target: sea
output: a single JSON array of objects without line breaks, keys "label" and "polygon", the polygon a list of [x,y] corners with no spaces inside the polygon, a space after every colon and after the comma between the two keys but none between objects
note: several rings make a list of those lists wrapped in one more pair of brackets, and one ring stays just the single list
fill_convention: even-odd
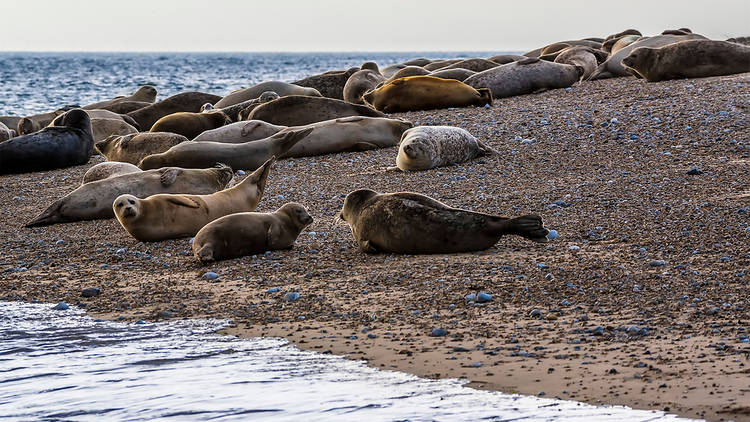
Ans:
[{"label": "sea", "polygon": [[[475,390],[465,386],[467,379],[427,380],[408,374],[371,368],[361,361],[300,350],[281,339],[241,339],[215,334],[231,322],[216,320],[191,320],[150,323],[123,323],[92,319],[79,309],[54,310],[51,303],[0,302],[0,421],[144,421],[175,420],[368,421],[670,421],[681,419],[660,411],[635,410],[617,406],[594,406],[572,401]],[[201,91],[220,95],[267,80],[293,81],[314,74],[361,65],[364,61],[375,61],[381,67],[419,57],[437,58],[482,57],[514,52],[490,52],[333,53],[0,53],[0,115],[26,115],[50,111],[66,105],[81,105],[131,93],[144,83],[157,87],[159,100],[183,91]]]}]

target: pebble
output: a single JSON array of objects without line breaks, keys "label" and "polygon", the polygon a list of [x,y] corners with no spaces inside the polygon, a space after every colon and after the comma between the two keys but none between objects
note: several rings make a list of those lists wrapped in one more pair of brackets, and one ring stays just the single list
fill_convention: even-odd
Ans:
[{"label": "pebble", "polygon": [[469,365],[469,366],[473,368],[479,368],[483,366],[483,363],[481,362],[475,362]]},{"label": "pebble", "polygon": [[202,275],[202,278],[208,280],[215,280],[219,278],[219,276],[217,273],[210,271],[211,272],[207,272]]},{"label": "pebble", "polygon": [[300,293],[296,292],[290,292],[286,294],[285,293],[284,299],[285,301],[290,302],[294,302],[300,298]]},{"label": "pebble", "polygon": [[280,291],[280,288],[276,287],[274,288],[270,288],[265,292],[270,293],[276,293]]},{"label": "pebble", "polygon": [[666,262],[662,260],[652,260],[651,262],[650,260],[649,266],[654,267],[658,267],[665,266],[666,264]]},{"label": "pebble", "polygon": [[580,250],[580,247],[576,245],[572,245],[567,248],[571,251],[576,251]]},{"label": "pebble", "polygon": [[542,314],[540,310],[538,309],[534,309],[530,312],[530,316],[536,318],[542,317],[541,316]]},{"label": "pebble", "polygon": [[67,310],[69,309],[69,305],[67,303],[63,302],[60,302],[51,309],[56,310]]},{"label": "pebble", "polygon": [[476,297],[477,302],[482,303],[492,301],[492,295],[484,292],[480,292]]},{"label": "pebble", "polygon": [[83,297],[87,298],[94,297],[98,296],[101,292],[102,291],[98,288],[87,288],[82,290],[81,295]]},{"label": "pebble", "polygon": [[430,336],[435,337],[443,337],[447,335],[447,331],[445,329],[441,328],[436,328],[431,330]]},{"label": "pebble", "polygon": [[59,240],[58,240],[54,243],[57,245],[61,245],[65,243],[65,241],[61,239]]},{"label": "pebble", "polygon": [[554,230],[549,230],[549,232],[546,237],[547,237],[548,240],[553,240],[557,239],[558,235],[558,233],[557,231],[553,229]]},{"label": "pebble", "polygon": [[477,295],[475,293],[471,293],[471,294],[465,296],[465,300],[468,301],[475,301],[477,297]]},{"label": "pebble", "polygon": [[688,170],[686,174],[689,175],[699,175],[703,173],[704,172],[697,167],[692,167],[692,168]]}]

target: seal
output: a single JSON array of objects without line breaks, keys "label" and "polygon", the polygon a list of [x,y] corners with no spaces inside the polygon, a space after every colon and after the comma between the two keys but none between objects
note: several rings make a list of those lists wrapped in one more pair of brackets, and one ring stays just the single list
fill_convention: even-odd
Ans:
[{"label": "seal", "polygon": [[261,105],[251,112],[246,120],[262,120],[272,124],[286,126],[301,126],[317,122],[344,117],[356,116],[375,117],[385,117],[384,114],[369,107],[362,105],[353,104],[340,100],[329,98],[302,96],[286,96]]},{"label": "seal", "polygon": [[388,113],[458,107],[491,105],[493,97],[488,89],[476,89],[457,80],[445,79],[429,76],[413,76],[395,80],[365,94],[362,98],[377,110]]},{"label": "seal", "polygon": [[3,123],[5,126],[11,130],[15,130],[16,127],[17,129],[18,122],[23,118],[20,116],[9,116],[5,115],[7,116],[0,116],[0,123]]},{"label": "seal", "polygon": [[216,95],[197,92],[184,92],[170,97],[146,107],[128,113],[127,115],[134,119],[137,123],[139,128],[145,131],[150,129],[156,121],[165,116],[180,112],[199,112],[202,105],[206,103],[215,103],[222,98]]},{"label": "seal", "polygon": [[71,110],[68,108],[63,108],[50,112],[37,114],[23,117],[17,121],[16,130],[18,135],[30,134],[41,130],[49,125],[55,118],[64,114],[65,112]]},{"label": "seal", "polygon": [[362,97],[365,93],[375,88],[379,84],[385,81],[385,78],[381,75],[379,71],[370,69],[364,69],[355,73],[349,78],[344,87],[343,95],[345,101],[356,104],[364,104]]},{"label": "seal", "polygon": [[448,60],[437,60],[423,66],[424,69],[430,71],[430,72],[444,68],[451,65],[459,62],[464,59],[450,59]]},{"label": "seal", "polygon": [[185,136],[189,139],[193,139],[205,131],[215,129],[233,122],[227,115],[220,111],[202,113],[180,112],[163,117],[153,124],[149,132],[167,132],[174,133]]},{"label": "seal", "polygon": [[92,166],[84,175],[82,182],[82,184],[100,180],[125,174],[141,172],[142,170],[133,164],[121,162],[107,161]]},{"label": "seal", "polygon": [[628,35],[612,40],[615,42],[611,46],[609,51],[610,55],[615,53],[623,48],[627,47],[629,45],[634,43],[643,38],[643,37],[635,35]]},{"label": "seal", "polygon": [[131,112],[136,111],[154,104],[150,102],[132,101],[123,101],[110,105],[105,109],[119,114],[126,114]]},{"label": "seal", "polygon": [[469,77],[477,73],[473,71],[465,69],[457,68],[452,68],[448,69],[443,69],[430,73],[429,76],[437,77],[444,79],[452,79],[460,81],[463,81]]},{"label": "seal", "polygon": [[[104,122],[100,124],[101,128],[94,128],[94,120],[119,120],[129,125],[137,132],[139,128],[137,123],[130,117],[126,115],[122,115],[108,110],[85,110],[92,122],[92,129],[94,132],[96,141],[97,135],[107,130],[107,126],[113,127],[111,122]],[[55,117],[47,126],[59,126],[63,116],[62,114]],[[121,130],[130,130],[121,125],[115,125]]]},{"label": "seal", "polygon": [[16,136],[16,134],[15,130],[9,129],[6,125],[1,122],[0,123],[0,142],[3,142],[8,140]]},{"label": "seal", "polygon": [[237,144],[267,138],[286,128],[286,126],[273,125],[264,121],[256,120],[242,121],[230,124],[216,129],[205,131],[194,139],[195,142],[213,142]]},{"label": "seal", "polygon": [[630,71],[622,64],[622,60],[630,54],[634,49],[642,47],[651,47],[656,48],[677,42],[698,39],[707,39],[699,34],[690,34],[686,35],[659,35],[651,37],[643,37],[636,41],[620,49],[616,52],[610,55],[606,61],[599,65],[597,69],[587,80],[594,80],[611,78],[615,77],[630,76]]},{"label": "seal", "polygon": [[276,81],[268,81],[260,83],[248,88],[236,90],[224,97],[213,105],[217,108],[223,108],[237,104],[242,102],[260,97],[264,92],[271,91],[276,93],[280,96],[297,95],[313,96],[320,97],[321,93],[317,90],[313,88],[304,87],[284,82]]},{"label": "seal", "polygon": [[[597,68],[600,63],[604,62],[607,58],[607,53],[601,50],[583,46],[572,46],[553,54],[557,57],[553,58],[554,63],[566,64],[576,66],[583,70],[579,80],[587,79]],[[541,56],[542,59],[545,60],[545,56]]]},{"label": "seal", "polygon": [[492,61],[500,65],[506,64],[517,61],[525,59],[527,57],[521,55],[501,54],[503,55],[498,55],[488,58],[488,60]]},{"label": "seal", "polygon": [[125,162],[137,165],[144,158],[149,155],[161,153],[182,142],[189,141],[185,136],[166,132],[142,132],[144,133],[133,134],[122,136],[111,136],[95,144],[97,150],[109,161]]},{"label": "seal", "polygon": [[278,94],[272,91],[266,91],[257,98],[252,99],[224,108],[216,108],[209,103],[204,104],[201,108],[202,113],[215,111],[219,111],[225,114],[234,122],[240,121],[239,114],[244,110],[253,106],[280,98]]},{"label": "seal", "polygon": [[161,168],[162,169],[123,174],[84,184],[49,206],[38,216],[26,225],[26,227],[43,226],[53,224],[88,220],[114,218],[115,214],[112,207],[113,201],[122,194],[129,194],[145,197],[161,193],[210,194],[225,188],[233,176],[232,169],[224,165],[219,165],[213,168],[199,169]]},{"label": "seal", "polygon": [[532,93],[539,90],[569,87],[579,80],[583,73],[583,69],[572,65],[562,64],[545,61],[538,58],[527,58],[518,62],[514,62],[481,72],[467,78],[464,83],[475,88],[486,88],[490,89],[494,98],[501,98]]},{"label": "seal", "polygon": [[204,168],[209,167],[218,162],[224,163],[236,170],[255,170],[271,157],[279,156],[289,150],[293,145],[307,136],[312,132],[313,128],[299,129],[277,134],[265,139],[239,144],[234,144],[211,142],[187,142],[176,145],[164,153],[151,155],[144,158],[139,165],[142,170],[153,169],[168,166],[174,166],[186,168]]},{"label": "seal", "polygon": [[499,66],[499,64],[493,61],[480,58],[472,58],[459,61],[453,64],[447,66],[440,69],[442,71],[452,69],[464,69],[469,70],[475,72],[479,72],[483,71]]},{"label": "seal", "polygon": [[503,235],[517,235],[536,242],[546,242],[549,232],[543,225],[541,217],[534,215],[526,215],[514,218],[504,217],[454,208],[427,196],[411,192],[404,192],[380,194],[368,189],[360,189],[347,195],[339,217],[348,223],[360,250],[367,253],[431,254],[442,253],[458,253],[485,250],[496,244]]},{"label": "seal", "polygon": [[321,74],[315,75],[293,82],[294,85],[316,89],[324,97],[343,100],[343,89],[350,76],[361,69],[357,67],[353,67],[346,70],[338,70],[326,72]]},{"label": "seal", "polygon": [[198,231],[192,245],[194,256],[203,263],[264,253],[269,250],[290,249],[303,229],[311,224],[313,220],[305,207],[297,203],[290,202],[285,204],[274,212],[270,213],[246,212],[227,215],[209,223]]},{"label": "seal", "polygon": [[0,144],[0,174],[11,174],[37,171],[68,167],[87,163],[93,152],[94,142],[90,119],[84,110],[77,109],[66,112],[60,127],[48,127],[30,134],[18,136]]},{"label": "seal", "polygon": [[597,41],[593,41],[588,39],[580,39],[578,40],[573,40],[561,41],[556,43],[550,44],[540,48],[528,52],[522,55],[531,58],[538,58],[546,48],[558,44],[566,44],[569,46],[576,46],[574,45],[587,46],[593,48],[601,48],[601,43]]},{"label": "seal", "polygon": [[663,31],[661,35],[685,35],[690,34],[693,32],[688,28],[681,28],[677,29],[668,29]]},{"label": "seal", "polygon": [[405,131],[402,136],[396,161],[396,168],[405,171],[426,170],[438,167],[466,162],[480,156],[498,153],[477,139],[465,130],[457,127],[443,126],[419,126]]},{"label": "seal", "polygon": [[[97,102],[87,105],[81,108],[86,110],[101,109],[114,111],[116,110],[109,110],[113,107],[117,108],[118,104],[128,102],[150,103],[150,104],[155,102],[157,95],[157,91],[153,86],[145,85],[139,88],[136,92],[128,96],[121,96],[108,100]],[[117,111],[116,112],[121,113],[121,111]]]},{"label": "seal", "polygon": [[[601,50],[612,54],[612,49],[617,43],[623,47],[643,37],[640,33],[637,34],[633,33],[629,33],[610,38],[609,38],[604,42],[602,44]],[[622,44],[619,42],[623,40]]]},{"label": "seal", "polygon": [[385,80],[385,83],[388,83],[400,78],[412,76],[422,76],[429,75],[431,72],[424,69],[424,68],[417,66],[406,66],[392,74],[392,76]]},{"label": "seal", "polygon": [[358,116],[354,116],[310,124],[305,126],[283,129],[280,134],[291,131],[307,129],[312,129],[312,133],[294,145],[286,152],[280,155],[279,158],[292,157],[306,157],[344,152],[363,151],[397,146],[404,132],[414,126],[411,122],[399,119],[377,118]]},{"label": "seal", "polygon": [[112,204],[116,217],[126,231],[139,241],[159,241],[168,239],[193,236],[208,223],[226,215],[255,210],[263,194],[270,169],[276,159],[272,157],[244,180],[233,187],[209,195],[167,194],[159,194],[140,199],[131,194],[121,195]]},{"label": "seal", "polygon": [[622,60],[622,64],[631,69],[649,82],[655,82],[672,79],[687,78],[697,78],[750,72],[750,47],[730,42],[714,40],[692,40],[670,44],[659,48],[643,47],[637,48]]},{"label": "seal", "polygon": [[[237,116],[237,121],[243,121],[248,120],[248,117],[253,110],[262,104],[275,100],[280,98],[280,96],[273,92],[266,92],[260,96],[257,100],[247,105],[242,106]],[[245,104],[245,102],[238,104],[238,106]]]},{"label": "seal", "polygon": [[432,62],[433,60],[425,58],[415,58],[417,59],[412,59],[402,63],[403,65],[408,66],[418,66],[422,67]]},{"label": "seal", "polygon": [[[411,65],[401,64],[394,64],[381,69],[381,74],[387,79],[391,79],[399,71],[407,67],[411,67],[412,66],[421,68],[422,66]],[[412,74],[408,76],[413,76]]]}]

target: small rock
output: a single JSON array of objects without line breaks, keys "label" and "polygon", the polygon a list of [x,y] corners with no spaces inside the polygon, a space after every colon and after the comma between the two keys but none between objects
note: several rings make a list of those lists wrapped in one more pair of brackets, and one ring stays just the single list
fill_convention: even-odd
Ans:
[{"label": "small rock", "polygon": [[268,293],[276,293],[280,291],[280,288],[276,287],[275,288],[271,288],[266,291]]},{"label": "small rock", "polygon": [[576,251],[580,250],[580,247],[576,245],[572,245],[567,248],[571,251]]},{"label": "small rock", "polygon": [[649,264],[649,266],[654,267],[658,267],[665,266],[666,264],[666,262],[662,260],[652,260]]},{"label": "small rock", "polygon": [[140,325],[148,324],[143,320],[139,320],[135,322],[135,324]]},{"label": "small rock", "polygon": [[373,339],[377,338],[377,335],[372,333],[368,333],[370,334],[367,334],[367,337],[371,339]]},{"label": "small rock", "polygon": [[58,240],[54,243],[57,245],[61,245],[65,243],[65,241],[61,239],[59,240]]},{"label": "small rock", "polygon": [[67,310],[69,309],[69,305],[64,302],[60,302],[51,309],[56,310]]},{"label": "small rock", "polygon": [[83,290],[82,289],[81,296],[87,298],[94,297],[98,296],[101,292],[102,291],[98,288],[87,288]]},{"label": "small rock", "polygon": [[553,240],[557,239],[558,235],[558,233],[557,231],[553,229],[554,230],[549,230],[549,231],[546,237],[547,237],[548,240]]},{"label": "small rock", "polygon": [[219,278],[219,276],[217,273],[210,271],[211,272],[207,272],[202,275],[202,278],[208,280],[215,280]]},{"label": "small rock", "polygon": [[285,301],[290,302],[294,302],[300,298],[300,293],[296,292],[290,292],[286,294],[285,293],[284,299]]},{"label": "small rock", "polygon": [[484,292],[480,292],[477,296],[477,302],[482,303],[492,301],[492,295]]},{"label": "small rock", "polygon": [[431,331],[430,336],[435,337],[443,337],[447,335],[447,331],[445,329],[441,328],[436,328]]},{"label": "small rock", "polygon": [[475,301],[477,297],[477,295],[473,293],[470,294],[465,296],[465,300],[468,301]]},{"label": "small rock", "polygon": [[530,312],[530,316],[534,318],[538,318],[541,317],[542,313],[539,309],[534,309]]},{"label": "small rock", "polygon": [[687,171],[687,175],[699,175],[703,173],[704,172],[697,167],[693,167]]},{"label": "small rock", "polygon": [[473,368],[479,368],[483,366],[483,363],[481,362],[475,362],[469,365],[469,366]]}]

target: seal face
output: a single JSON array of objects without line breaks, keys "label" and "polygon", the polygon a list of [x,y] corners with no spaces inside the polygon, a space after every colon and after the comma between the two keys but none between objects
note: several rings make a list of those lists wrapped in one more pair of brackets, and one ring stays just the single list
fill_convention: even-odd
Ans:
[{"label": "seal face", "polygon": [[287,203],[273,213],[262,213],[254,212],[236,213],[222,217],[207,224],[196,235],[192,246],[195,257],[202,262],[208,262],[262,253],[268,250],[290,249],[302,230],[313,222],[313,218],[309,214],[305,207],[296,203]]},{"label": "seal face", "polygon": [[541,217],[534,215],[527,215],[515,218],[509,218],[454,208],[432,198],[412,192],[403,192],[383,194],[367,189],[351,192],[346,198],[339,216],[349,224],[355,240],[362,251],[369,253],[385,252],[411,254],[453,253],[483,250],[492,246],[504,235],[513,234],[538,242],[546,242],[549,231],[543,227]]},{"label": "seal face", "polygon": [[79,108],[66,112],[59,127],[48,127],[38,132],[16,137],[4,142],[0,143],[0,174],[10,174],[45,170],[68,167],[87,163],[93,151],[93,136],[90,119],[87,113]]},{"label": "seal face", "polygon": [[438,78],[431,76],[413,76],[397,79],[365,94],[362,98],[377,110],[389,113],[436,109],[453,107],[478,106],[491,105],[493,96],[487,89],[479,90],[456,80]]},{"label": "seal face", "polygon": [[419,126],[405,131],[402,137],[396,162],[397,168],[403,171],[425,170],[448,165],[462,163],[482,155],[495,154],[494,150],[479,141],[467,131],[461,128],[445,126]]},{"label": "seal face", "polygon": [[242,212],[254,211],[263,194],[268,176],[275,159],[271,158],[262,166],[234,187],[208,195],[166,194],[159,194],[140,199],[128,194],[117,197],[111,206],[118,220],[126,231],[139,241],[154,241],[193,236],[203,227],[210,222],[226,215]]},{"label": "seal face", "polygon": [[705,40],[691,40],[667,45],[659,48],[642,47],[634,49],[629,55],[622,60],[622,64],[650,82],[682,78],[694,78],[726,75],[739,73],[750,72],[750,47],[725,41]]},{"label": "seal face", "polygon": [[110,136],[103,140],[96,143],[96,149],[110,161],[126,162],[131,164],[138,165],[142,159],[149,155],[161,153],[168,150],[172,147],[188,140],[185,136],[166,132],[142,132],[144,133],[133,134],[122,136]]},{"label": "seal face", "polygon": [[343,94],[345,101],[356,104],[363,104],[362,95],[371,90],[386,79],[377,70],[365,69],[353,74],[347,81],[344,87]]}]

